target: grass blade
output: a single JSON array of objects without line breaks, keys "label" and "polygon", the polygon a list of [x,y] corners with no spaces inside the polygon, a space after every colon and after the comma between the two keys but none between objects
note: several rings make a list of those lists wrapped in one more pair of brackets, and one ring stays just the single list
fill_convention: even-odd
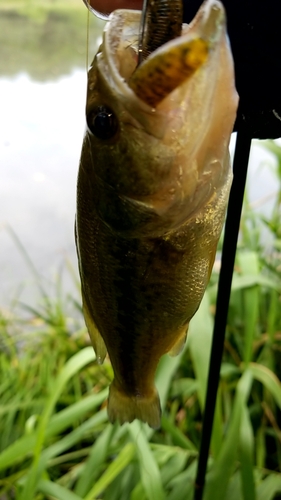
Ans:
[{"label": "grass blade", "polygon": [[38,485],[38,491],[39,491],[46,495],[54,497],[57,500],[83,500],[82,497],[81,497],[67,489],[53,482],[46,480],[41,480]]},{"label": "grass blade", "polygon": [[198,311],[191,322],[187,339],[188,347],[189,348],[198,385],[198,396],[202,412],[204,407],[205,401],[207,383],[209,366],[209,360],[211,347],[212,337],[213,322],[210,314],[208,296],[206,292]]},{"label": "grass blade", "polygon": [[266,367],[260,364],[256,363],[250,363],[250,369],[252,373],[254,378],[262,383],[268,390],[272,395],[276,403],[281,410],[281,385],[280,381],[273,372]]},{"label": "grass blade", "polygon": [[132,443],[128,443],[121,451],[117,457],[108,467],[104,473],[96,483],[89,493],[85,496],[84,500],[93,500],[99,496],[107,487],[128,465],[133,459],[135,455],[135,445]]},{"label": "grass blade", "polygon": [[256,497],[253,471],[254,471],[253,465],[254,451],[254,442],[253,431],[249,416],[248,409],[244,403],[242,411],[240,430],[240,441],[239,452],[241,467],[242,487],[244,500],[256,500]]},{"label": "grass blade", "polygon": [[25,500],[28,498],[33,498],[36,490],[36,483],[38,479],[38,468],[41,451],[44,443],[47,425],[56,403],[62,391],[69,379],[83,367],[90,362],[94,361],[95,357],[93,349],[90,346],[77,353],[68,360],[54,384],[54,390],[50,397],[40,421],[34,451],[34,457],[32,466],[28,474],[26,482],[19,500]]},{"label": "grass blade", "polygon": [[69,449],[83,439],[85,435],[99,426],[107,420],[107,414],[106,409],[102,409],[71,432],[66,435],[44,450],[41,454],[38,465],[38,473],[41,473],[46,466],[48,461],[64,452]]},{"label": "grass blade", "polygon": [[157,370],[156,377],[156,384],[159,394],[161,402],[162,408],[165,407],[168,394],[169,390],[170,390],[171,382],[175,372],[180,364],[182,356],[187,346],[186,344],[183,350],[177,357],[172,357],[168,355],[164,355],[160,360]]},{"label": "grass blade", "polygon": [[160,473],[159,468],[152,453],[140,423],[136,421],[129,425],[129,432],[131,435],[136,447],[139,463],[141,479],[142,484],[148,500],[164,500],[165,496]]},{"label": "grass blade", "polygon": [[[62,432],[77,419],[82,417],[84,414],[98,406],[107,396],[108,390],[106,389],[100,393],[89,396],[52,416],[46,430],[46,439]],[[0,454],[0,471],[22,460],[33,452],[36,441],[36,432],[29,435],[25,435],[20,438],[11,445]]]},{"label": "grass blade", "polygon": [[33,453],[36,441],[36,437],[35,433],[33,434],[24,436],[20,438],[11,445],[0,454],[0,471],[5,469],[11,465],[15,464],[20,461],[25,457]]},{"label": "grass blade", "polygon": [[270,474],[258,485],[257,490],[257,500],[273,500],[278,493],[281,493],[281,474]]},{"label": "grass blade", "polygon": [[238,469],[233,475],[230,480],[227,489],[225,500],[244,500],[242,495],[241,476],[240,472]]},{"label": "grass blade", "polygon": [[197,461],[196,460],[191,463],[185,471],[180,474],[170,482],[169,487],[171,489],[169,494],[167,496],[167,500],[192,500],[193,496],[195,476],[196,476]]},{"label": "grass blade", "polygon": [[175,447],[173,456],[165,463],[161,469],[161,474],[163,485],[167,486],[171,480],[179,475],[184,469],[186,465],[188,458],[188,454],[179,449],[177,451]]},{"label": "grass blade", "polygon": [[167,432],[172,439],[174,444],[177,446],[179,446],[184,449],[187,449],[191,451],[197,451],[195,446],[182,432],[177,426],[166,417],[163,414],[162,419],[162,429]]},{"label": "grass blade", "polygon": [[88,459],[82,472],[75,488],[75,492],[83,498],[90,490],[100,472],[101,467],[105,461],[109,446],[113,437],[116,427],[108,424],[104,431],[98,438],[95,443],[92,447]]},{"label": "grass blade", "polygon": [[[247,288],[242,291],[243,296],[244,316],[245,329],[244,338],[244,360],[246,367],[251,360],[253,353],[253,342],[256,331],[256,327],[258,323],[259,303],[259,290],[257,286],[253,286]],[[260,274],[259,270],[258,257],[255,252],[240,252],[238,261],[243,275],[250,276],[254,278]]]},{"label": "grass blade", "polygon": [[81,419],[84,415],[90,411],[93,412],[107,397],[108,393],[108,389],[106,389],[97,394],[92,394],[69,406],[57,413],[52,416],[46,429],[46,439],[62,432],[75,422],[76,420]]},{"label": "grass blade", "polygon": [[229,481],[233,472],[237,456],[239,441],[237,438],[240,430],[243,407],[247,400],[252,384],[252,374],[250,370],[246,370],[243,374],[237,385],[237,386],[232,416],[229,426],[220,454],[211,471],[207,476],[207,482],[204,500],[225,500],[225,497]]},{"label": "grass blade", "polygon": [[[205,293],[199,309],[190,324],[190,330],[188,334],[188,345],[190,352],[198,386],[198,397],[202,413],[203,413],[204,409],[208,376],[213,327],[213,320],[210,313],[208,293]],[[216,457],[220,449],[223,431],[220,406],[217,402],[215,410],[213,429],[211,441],[211,449]]]}]

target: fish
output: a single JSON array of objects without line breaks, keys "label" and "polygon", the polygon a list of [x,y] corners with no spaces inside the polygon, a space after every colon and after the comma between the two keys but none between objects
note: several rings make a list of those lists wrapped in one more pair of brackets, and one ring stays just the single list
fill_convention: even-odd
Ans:
[{"label": "fish", "polygon": [[78,176],[75,232],[81,287],[84,319],[99,363],[103,362],[108,352],[115,376],[110,386],[107,408],[110,422],[126,423],[138,419],[156,430],[161,424],[161,406],[154,379],[159,359],[167,353],[177,355],[184,346],[190,321],[198,309],[209,281],[224,220],[232,179],[229,151],[229,143],[239,101],[235,86],[233,61],[227,33],[224,7],[219,0],[205,0],[190,25],[183,24],[180,35],[159,46],[138,65],[138,46],[141,11],[117,10],[111,14],[104,31],[102,43],[89,70],[86,105],[86,129],[82,147]]}]

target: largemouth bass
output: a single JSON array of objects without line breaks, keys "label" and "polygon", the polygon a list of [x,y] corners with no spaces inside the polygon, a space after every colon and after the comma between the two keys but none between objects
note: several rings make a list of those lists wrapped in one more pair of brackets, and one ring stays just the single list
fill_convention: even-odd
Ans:
[{"label": "largemouth bass", "polygon": [[210,276],[223,223],[232,179],[228,148],[236,112],[238,99],[234,84],[233,62],[226,33],[224,9],[219,0],[207,0],[201,7],[192,23],[183,26],[181,35],[155,50],[138,66],[138,38],[141,12],[122,10],[113,12],[105,28],[102,44],[89,71],[86,110],[87,127],[83,143],[78,179],[77,195],[76,240],[82,291],[84,317],[99,362],[103,363],[107,350],[114,370],[114,379],[109,390],[108,413],[110,421],[129,422],[137,418],[156,428],[160,425],[161,410],[158,394],[154,384],[154,376],[160,357],[166,353],[177,354],[183,347],[190,321],[199,307]]}]

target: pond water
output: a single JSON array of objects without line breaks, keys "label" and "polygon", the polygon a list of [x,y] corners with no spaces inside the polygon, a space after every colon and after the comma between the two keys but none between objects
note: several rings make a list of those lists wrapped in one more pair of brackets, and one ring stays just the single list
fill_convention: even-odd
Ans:
[{"label": "pond water", "polygon": [[[75,213],[76,179],[85,123],[84,112],[86,89],[86,71],[83,67],[86,58],[82,55],[80,68],[76,60],[71,68],[70,62],[62,75],[57,75],[51,70],[46,74],[37,75],[35,66],[33,71],[29,59],[26,70],[19,65],[20,70],[13,69],[6,74],[3,68],[0,77],[0,194],[1,203],[0,222],[0,266],[1,270],[0,293],[0,308],[9,306],[15,298],[28,304],[37,300],[36,278],[28,265],[24,252],[28,254],[46,289],[50,294],[60,268],[64,268],[64,287],[66,291],[74,292],[74,285],[65,266],[66,259],[70,262],[78,276],[73,228]],[[253,201],[271,194],[276,190],[274,176],[270,175],[269,168],[257,168],[263,162],[275,163],[270,155],[257,146],[252,151],[249,177],[250,197]],[[19,245],[12,236],[11,228],[25,250],[20,249]],[[272,200],[263,206],[263,210],[269,209]]]},{"label": "pond water", "polygon": [[12,79],[0,78],[0,105],[1,113],[0,130],[1,146],[0,153],[1,175],[0,189],[1,207],[0,248],[1,281],[0,292],[0,304],[9,301],[24,287],[19,294],[22,301],[33,295],[34,278],[21,251],[11,236],[8,227],[12,228],[40,275],[48,280],[53,279],[63,261],[67,258],[76,266],[73,230],[74,224],[76,179],[84,128],[84,111],[86,78],[85,71],[75,69],[70,76],[63,77],[54,82],[38,83],[25,74],[21,74]]}]

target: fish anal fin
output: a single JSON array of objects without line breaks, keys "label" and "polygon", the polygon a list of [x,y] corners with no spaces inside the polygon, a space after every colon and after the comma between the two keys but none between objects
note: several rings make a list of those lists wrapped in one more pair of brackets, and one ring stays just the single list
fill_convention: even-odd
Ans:
[{"label": "fish anal fin", "polygon": [[183,350],[186,340],[189,324],[186,324],[181,331],[177,338],[177,339],[172,347],[169,352],[169,355],[173,357],[178,355]]},{"label": "fish anal fin", "polygon": [[103,339],[97,328],[95,323],[89,310],[86,302],[83,297],[83,313],[85,322],[87,327],[96,356],[98,364],[102,364],[104,360],[107,353],[107,349]]},{"label": "fish anal fin", "polygon": [[109,388],[108,411],[108,416],[111,423],[118,421],[121,425],[127,422],[131,422],[135,419],[138,419],[148,424],[151,428],[156,429],[160,428],[161,418],[161,409],[159,397],[156,389],[154,387],[150,395],[142,396],[132,396],[128,395],[117,387],[114,380]]}]

